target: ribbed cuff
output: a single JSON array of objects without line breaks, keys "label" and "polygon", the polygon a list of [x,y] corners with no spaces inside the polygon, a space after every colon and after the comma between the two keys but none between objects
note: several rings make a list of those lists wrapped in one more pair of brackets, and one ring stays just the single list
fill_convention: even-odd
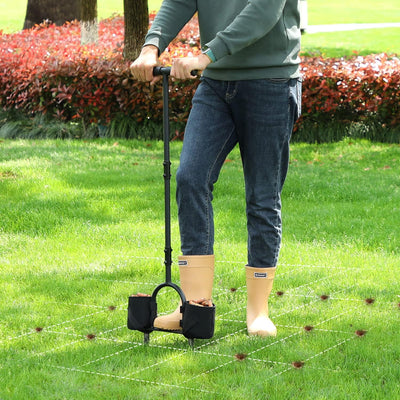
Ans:
[{"label": "ribbed cuff", "polygon": [[206,55],[210,60],[212,63],[216,62],[216,58],[211,48],[209,48],[204,51],[201,52]]},{"label": "ribbed cuff", "polygon": [[218,36],[206,44],[206,47],[212,49],[212,52],[216,60],[218,60],[230,54],[230,50],[229,49],[223,41]]},{"label": "ribbed cuff", "polygon": [[146,37],[146,40],[143,46],[144,47],[150,45],[152,45],[158,48],[159,50],[159,54],[157,55],[161,56],[160,55],[165,49],[163,46],[163,45],[159,36],[153,35],[155,36],[150,36]]}]

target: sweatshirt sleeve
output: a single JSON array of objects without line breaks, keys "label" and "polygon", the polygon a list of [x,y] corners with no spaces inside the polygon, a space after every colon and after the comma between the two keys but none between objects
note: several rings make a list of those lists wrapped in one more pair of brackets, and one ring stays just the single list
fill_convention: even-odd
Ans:
[{"label": "sweatshirt sleeve", "polygon": [[167,48],[169,44],[178,34],[184,26],[193,16],[197,10],[197,0],[164,0],[153,22],[153,23],[146,36],[144,45],[153,45],[159,48],[160,54]]},{"label": "sweatshirt sleeve", "polygon": [[206,44],[212,51],[216,59],[218,60],[228,55],[232,55],[241,50],[254,43],[263,37],[274,27],[281,17],[286,1],[287,0],[249,0],[247,4],[243,9],[225,29],[217,33],[215,38],[210,41]]}]

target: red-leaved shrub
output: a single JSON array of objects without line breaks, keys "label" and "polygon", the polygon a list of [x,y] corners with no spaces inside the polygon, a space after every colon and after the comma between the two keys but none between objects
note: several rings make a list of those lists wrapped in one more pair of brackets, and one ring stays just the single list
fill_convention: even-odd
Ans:
[{"label": "red-leaved shrub", "polygon": [[362,121],[370,118],[394,126],[400,124],[400,60],[396,57],[390,57],[386,54],[376,54],[363,57],[359,56],[351,59],[330,59],[306,58],[302,59],[303,89],[303,119],[307,118],[322,121],[336,120],[341,121]]},{"label": "red-leaved shrub", "polygon": [[[30,30],[9,35],[0,32],[0,105],[4,110],[19,109],[31,115],[44,113],[66,121],[81,119],[86,123],[95,122],[105,124],[119,116],[126,115],[139,122],[147,120],[161,123],[161,83],[152,88],[132,79],[129,69],[129,63],[123,59],[123,17],[115,17],[102,21],[99,25],[99,45],[80,46],[80,23],[74,22],[61,27],[40,25]],[[316,121],[320,122],[365,121],[373,120],[389,126],[398,126],[400,122],[400,59],[382,54],[348,59],[326,59],[310,57],[302,59],[303,91],[303,115],[301,121]],[[198,54],[200,45],[197,21],[195,17],[181,32],[162,57],[163,64],[170,64],[173,57]],[[170,83],[171,119],[184,122],[188,115],[192,96],[198,84],[198,80]],[[151,14],[150,21],[155,17]]]}]

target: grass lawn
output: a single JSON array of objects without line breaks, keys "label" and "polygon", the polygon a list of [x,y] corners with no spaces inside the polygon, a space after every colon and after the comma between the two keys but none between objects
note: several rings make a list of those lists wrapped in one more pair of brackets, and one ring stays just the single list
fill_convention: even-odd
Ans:
[{"label": "grass lawn", "polygon": [[[398,281],[400,258],[400,227],[398,223],[400,190],[400,146],[347,140],[334,144],[315,145],[293,144],[290,171],[283,194],[284,234],[279,268],[270,300],[271,317],[278,327],[277,338],[248,338],[245,325],[246,292],[243,267],[246,262],[246,235],[243,180],[239,151],[235,149],[228,158],[215,189],[216,246],[215,251],[217,261],[213,300],[217,307],[215,337],[210,340],[196,340],[192,351],[183,336],[153,332],[149,346],[143,346],[143,334],[126,329],[128,295],[141,291],[149,293],[164,280],[163,193],[162,143],[153,141],[50,141],[0,140],[0,362],[0,400],[51,399],[248,399],[400,399],[400,295]],[[398,29],[307,35],[303,36],[303,51],[331,56],[383,51],[399,53]],[[398,0],[380,1],[326,2],[308,0],[310,24],[365,22],[395,22],[400,20]],[[0,1],[0,28],[9,33],[21,28],[27,0]],[[172,201],[173,281],[178,282],[176,261],[179,253],[179,238],[176,207]],[[100,19],[122,10],[122,1],[98,0]],[[158,296],[159,314],[174,310],[176,299],[168,290]],[[176,171],[181,144],[171,143],[172,171]],[[149,9],[157,8],[158,1],[149,1]]]},{"label": "grass lawn", "polygon": [[[400,260],[400,227],[398,223],[400,187],[400,146],[348,140],[335,144],[315,145],[293,144],[290,171],[283,195],[284,237],[279,267],[270,303],[271,315],[278,328],[277,338],[248,338],[245,327],[246,294],[243,267],[246,261],[246,234],[243,198],[243,180],[239,153],[236,148],[228,158],[215,189],[216,243],[216,274],[213,299],[217,306],[215,337],[210,340],[196,340],[194,352],[182,336],[153,332],[149,346],[143,346],[142,333],[126,330],[127,296],[138,291],[150,293],[164,278],[162,147],[161,142],[115,141],[4,141],[0,142],[0,292],[0,395],[1,399],[191,399],[340,399],[400,399],[400,317],[398,275]],[[180,251],[175,203],[172,202],[173,281],[177,281],[176,258]],[[160,314],[173,309],[175,301],[167,290],[158,297]],[[173,141],[171,149],[173,174],[177,167],[181,143]]]},{"label": "grass lawn", "polygon": [[325,57],[338,57],[360,55],[378,54],[383,52],[389,54],[400,54],[400,41],[396,39],[400,37],[400,28],[386,28],[382,29],[371,29],[350,31],[322,33],[309,34],[309,33],[302,35],[302,55],[321,55]]},{"label": "grass lawn", "polygon": [[[400,36],[400,28],[385,28],[381,29],[374,29],[327,33],[306,34],[302,36],[302,53],[305,55],[322,55],[326,57],[335,57],[350,56],[356,54],[364,55],[385,52],[389,54],[400,54],[400,43],[398,39]],[[358,23],[377,23],[400,22],[400,8],[397,0],[382,1],[364,0],[326,2],[322,2],[317,0],[307,0],[309,25],[335,24]]]},{"label": "grass lawn", "polygon": [[[26,11],[27,0],[13,0],[10,5],[10,0],[0,0],[0,30],[4,30],[4,32],[14,32],[22,29]],[[123,12],[123,0],[97,0],[99,19],[107,18],[115,13],[122,14]],[[148,6],[150,11],[158,9],[161,3],[161,0],[148,0]]]},{"label": "grass lawn", "polygon": [[355,0],[349,1],[343,0],[339,0],[332,2],[317,0],[307,0],[309,23],[313,25],[328,24],[357,23],[369,23],[400,22],[400,10],[398,0]]}]

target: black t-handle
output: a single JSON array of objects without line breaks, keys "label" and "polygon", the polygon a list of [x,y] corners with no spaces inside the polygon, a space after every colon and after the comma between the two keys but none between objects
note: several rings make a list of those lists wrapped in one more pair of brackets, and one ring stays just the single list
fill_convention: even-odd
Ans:
[{"label": "black t-handle", "polygon": [[[153,68],[153,76],[169,76],[171,71],[171,67],[159,67],[159,66]],[[192,70],[191,73],[192,76],[197,76],[198,74],[198,70]]]},{"label": "black t-handle", "polygon": [[169,76],[171,71],[171,67],[162,67],[158,66],[153,68],[153,76],[158,76],[165,75]]}]

